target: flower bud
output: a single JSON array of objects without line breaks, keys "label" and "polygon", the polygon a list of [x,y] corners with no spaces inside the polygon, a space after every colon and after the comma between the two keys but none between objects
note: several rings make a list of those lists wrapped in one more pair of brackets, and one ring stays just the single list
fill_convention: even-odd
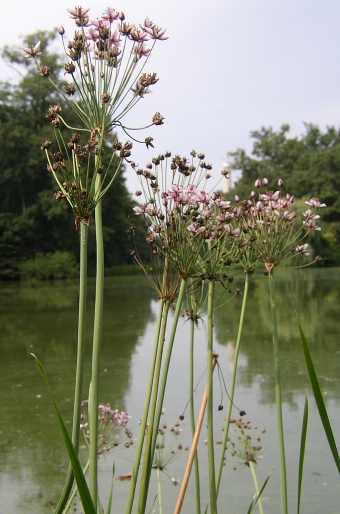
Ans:
[{"label": "flower bud", "polygon": [[262,183],[264,185],[268,185],[268,179],[267,178],[263,178]]},{"label": "flower bud", "polygon": [[258,188],[261,186],[261,182],[258,178],[255,182],[255,187]]},{"label": "flower bud", "polygon": [[59,33],[62,37],[65,33],[65,30],[63,26],[60,26],[58,30]]},{"label": "flower bud", "polygon": [[283,182],[284,183],[282,179],[280,178],[278,181],[278,186],[281,187],[283,186]]}]

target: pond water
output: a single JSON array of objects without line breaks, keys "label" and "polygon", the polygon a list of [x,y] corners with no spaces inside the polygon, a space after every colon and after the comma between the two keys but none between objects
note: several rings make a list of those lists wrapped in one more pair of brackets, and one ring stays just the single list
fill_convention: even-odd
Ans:
[{"label": "pond water", "polygon": [[[67,468],[67,456],[56,419],[42,379],[30,354],[34,352],[43,362],[58,404],[65,419],[71,421],[77,326],[77,283],[0,284],[0,401],[0,514],[40,514],[51,512],[51,502],[56,501],[61,490]],[[290,512],[296,512],[298,453],[306,388],[309,400],[310,412],[303,486],[302,513],[338,514],[340,502],[340,481],[314,402],[303,356],[296,320],[297,311],[312,353],[337,443],[340,445],[340,389],[339,385],[340,357],[339,329],[340,281],[339,269],[310,269],[278,272],[276,276],[279,329],[281,352],[284,424],[287,459]],[[130,413],[130,429],[137,435],[154,336],[158,305],[155,295],[144,277],[109,278],[106,283],[100,401]],[[241,348],[235,400],[237,407],[245,410],[252,424],[267,429],[262,438],[263,457],[256,467],[260,485],[270,472],[270,479],[263,496],[264,512],[271,514],[279,514],[279,469],[276,436],[273,365],[267,278],[261,275],[252,279]],[[188,400],[189,321],[182,317],[179,322],[164,407],[163,423],[172,424],[183,411]],[[250,470],[229,456],[223,474],[219,505],[220,512],[234,514],[246,513],[254,492]],[[232,361],[242,297],[240,295],[215,312],[215,346],[226,385],[230,383]],[[116,463],[116,476],[131,472],[134,448],[119,447],[100,460],[100,495],[105,507],[111,482],[112,462]],[[162,474],[163,496],[163,514],[170,514],[173,510],[179,489],[172,485],[169,477],[182,478],[185,462],[185,457],[172,463]],[[195,349],[197,381],[205,369],[205,320],[196,329]],[[129,484],[114,479],[114,513],[124,513],[124,504]],[[209,499],[204,485],[207,481],[206,448],[203,435],[199,445],[202,482],[202,506]],[[193,486],[190,482],[187,498],[181,512],[189,514],[195,512]],[[88,315],[88,349],[86,361],[86,388],[89,382],[92,317]],[[182,423],[181,441],[184,445],[190,442],[189,412]],[[224,413],[215,409],[216,440],[221,437]],[[198,411],[204,388],[203,379],[194,393]],[[88,313],[92,313],[94,285],[90,285]],[[215,395],[217,406],[220,402],[220,387],[216,373]],[[156,479],[152,484],[150,498],[156,497]],[[222,402],[227,405],[226,393]]]}]

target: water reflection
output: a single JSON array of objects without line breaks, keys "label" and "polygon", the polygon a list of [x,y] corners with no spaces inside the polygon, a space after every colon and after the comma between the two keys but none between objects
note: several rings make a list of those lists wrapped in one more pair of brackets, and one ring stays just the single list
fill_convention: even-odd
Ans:
[{"label": "water reflection", "polygon": [[[43,382],[29,352],[37,353],[44,365],[61,411],[67,420],[71,419],[76,349],[78,283],[64,283],[28,286],[17,284],[3,287],[1,291],[0,324],[0,341],[2,357],[0,361],[0,399],[1,403],[0,442],[1,463],[0,474],[0,491],[8,491],[0,507],[1,514],[17,512],[46,512],[44,505],[59,493],[64,477],[67,460],[57,423]],[[101,401],[120,409],[126,409],[124,399],[129,389],[131,380],[130,369],[131,359],[137,343],[143,336],[146,325],[152,318],[150,306],[152,294],[141,276],[128,281],[117,278],[109,280],[106,285],[103,336]],[[89,384],[90,370],[90,343],[93,319],[89,316],[87,320],[88,330],[88,350],[86,358],[85,395]],[[94,291],[90,284],[89,291],[89,312],[93,313]]]},{"label": "water reflection", "polygon": [[[281,352],[283,401],[294,404],[294,391],[302,391],[308,384],[306,368],[303,361],[303,355],[296,318],[297,312],[310,346],[313,358],[319,374],[320,384],[334,399],[340,400],[340,391],[336,379],[339,368],[338,320],[340,295],[338,270],[321,270],[307,270],[281,271],[275,275],[276,286],[278,329]],[[264,276],[253,277],[251,282],[241,345],[241,365],[239,371],[239,382],[250,389],[260,379],[261,403],[274,403],[273,376],[271,322],[268,279]],[[215,316],[216,335],[220,344],[227,344],[230,352],[233,348],[237,333],[242,298],[238,296],[224,308],[218,309]]]},{"label": "water reflection", "polygon": [[[56,499],[63,483],[67,460],[60,434],[43,382],[29,353],[34,351],[44,363],[59,405],[65,417],[70,420],[73,391],[73,377],[76,351],[77,307],[77,283],[64,283],[28,287],[17,284],[3,287],[0,293],[0,340],[2,356],[0,363],[1,436],[0,443],[1,461],[0,468],[1,514],[45,513],[50,511],[45,505],[52,499]],[[293,513],[295,508],[297,457],[305,388],[309,386],[295,319],[296,309],[306,332],[334,428],[340,421],[339,408],[340,392],[338,386],[340,350],[338,340],[339,270],[299,270],[277,274],[279,333],[281,350],[284,409],[288,454],[288,464]],[[154,336],[155,322],[158,304],[150,287],[143,278],[126,277],[109,280],[105,292],[101,389],[101,400],[132,414],[133,432],[137,433]],[[252,279],[241,348],[235,403],[246,410],[251,421],[267,428],[264,460],[259,466],[259,479],[263,481],[269,471],[273,469],[266,495],[265,512],[279,513],[278,482],[271,331],[267,278],[260,276]],[[303,505],[307,512],[315,512],[314,506],[322,503],[324,512],[335,514],[338,510],[339,486],[335,468],[314,405],[311,400]],[[166,395],[166,421],[171,424],[182,411],[188,399],[188,347],[189,323],[181,318],[176,338],[170,375],[171,386]],[[215,314],[216,345],[227,386],[229,382],[242,297],[238,296]],[[232,466],[226,467],[221,496],[221,509],[230,504],[229,513],[246,512],[252,495],[251,478],[246,468],[233,473]],[[204,372],[206,360],[204,323],[200,323],[196,336],[197,378]],[[101,467],[102,500],[107,501],[111,478],[112,462],[117,459],[116,454],[109,454]],[[129,484],[115,482],[115,510],[122,513]],[[133,450],[129,448],[117,464],[117,474],[130,473]],[[164,490],[164,500],[171,513],[177,489]],[[192,490],[189,486],[189,495],[182,514],[192,514]],[[180,478],[183,463],[178,461],[168,473]],[[86,388],[89,380],[90,355],[89,350],[86,359]],[[223,411],[215,414],[217,428],[223,425]],[[205,381],[194,395],[199,406]],[[93,306],[93,286],[89,290],[89,313]],[[87,321],[90,343],[93,320],[89,317]],[[189,422],[184,419],[183,434],[190,433]],[[203,481],[206,471],[206,460],[201,460]],[[216,398],[219,403],[218,381],[216,382]],[[200,449],[205,452],[203,440]]]}]

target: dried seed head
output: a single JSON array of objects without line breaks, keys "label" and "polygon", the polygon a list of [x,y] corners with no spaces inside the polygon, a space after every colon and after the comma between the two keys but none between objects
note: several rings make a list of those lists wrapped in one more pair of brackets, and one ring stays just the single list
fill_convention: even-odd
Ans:
[{"label": "dried seed head", "polygon": [[41,65],[40,67],[39,65],[38,71],[39,75],[43,77],[47,77],[50,76],[51,71],[49,67],[46,65]]},{"label": "dried seed head", "polygon": [[158,112],[156,112],[152,118],[152,120],[153,124],[158,125],[162,125],[165,118]]}]

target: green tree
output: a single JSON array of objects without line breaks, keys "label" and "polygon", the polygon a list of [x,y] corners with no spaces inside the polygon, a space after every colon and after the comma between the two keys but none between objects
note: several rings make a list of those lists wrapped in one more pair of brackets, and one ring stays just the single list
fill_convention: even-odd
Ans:
[{"label": "green tree", "polygon": [[[0,279],[11,279],[19,277],[19,262],[37,255],[59,251],[67,251],[78,257],[79,237],[74,222],[74,217],[66,201],[56,202],[54,195],[56,188],[55,180],[47,169],[45,153],[40,149],[42,138],[54,139],[52,126],[45,118],[50,105],[60,104],[64,111],[68,110],[47,78],[38,76],[35,60],[25,59],[22,50],[5,46],[2,52],[2,57],[9,66],[17,70],[19,81],[12,83],[0,81],[0,185],[1,189],[0,206]],[[108,266],[131,262],[130,249],[127,234],[130,223],[128,216],[131,212],[134,204],[126,188],[123,168],[113,186],[105,197],[103,208],[106,245],[106,260]],[[24,38],[23,43],[25,47],[40,41],[44,50],[53,43],[56,31],[37,33]],[[49,54],[46,63],[52,70],[62,70],[61,58],[56,54],[45,52]],[[90,270],[94,260],[94,253],[90,252]],[[67,111],[68,119],[72,120],[73,113]],[[61,84],[63,80],[62,74],[59,78]]]}]

